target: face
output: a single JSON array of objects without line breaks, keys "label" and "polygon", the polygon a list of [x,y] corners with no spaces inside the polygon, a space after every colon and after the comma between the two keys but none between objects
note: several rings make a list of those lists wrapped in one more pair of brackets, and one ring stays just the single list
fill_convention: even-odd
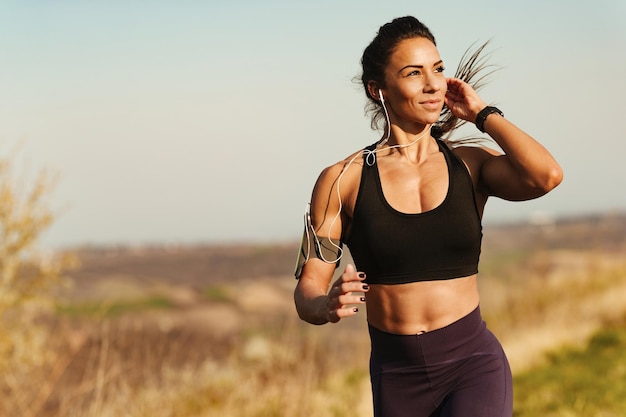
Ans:
[{"label": "face", "polygon": [[414,38],[401,41],[392,54],[385,73],[386,85],[382,90],[392,121],[398,124],[431,124],[437,121],[444,103],[444,99],[447,89],[447,84],[443,73],[444,67],[436,46],[429,40],[425,38]]}]

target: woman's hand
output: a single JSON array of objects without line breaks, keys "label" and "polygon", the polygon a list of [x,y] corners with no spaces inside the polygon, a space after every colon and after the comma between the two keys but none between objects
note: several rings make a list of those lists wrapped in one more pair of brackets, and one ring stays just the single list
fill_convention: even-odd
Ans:
[{"label": "woman's hand", "polygon": [[365,296],[358,294],[352,294],[356,292],[363,293],[368,292],[369,286],[362,281],[366,278],[364,273],[356,271],[353,265],[348,264],[343,273],[332,285],[328,293],[324,312],[326,319],[330,322],[335,323],[344,318],[357,314],[358,308],[353,305],[365,304]]},{"label": "woman's hand", "polygon": [[447,78],[447,92],[445,96],[445,103],[454,115],[459,118],[475,124],[476,118],[478,113],[488,105],[480,98],[476,92],[470,85],[459,79],[455,78]]}]

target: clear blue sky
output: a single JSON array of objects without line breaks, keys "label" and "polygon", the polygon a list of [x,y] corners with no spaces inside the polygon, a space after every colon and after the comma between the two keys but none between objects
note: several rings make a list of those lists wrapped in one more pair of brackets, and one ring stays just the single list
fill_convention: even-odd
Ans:
[{"label": "clear blue sky", "polygon": [[473,43],[492,39],[492,62],[503,67],[482,94],[485,101],[497,103],[506,116],[538,138],[553,152],[565,169],[565,182],[549,196],[526,203],[488,202],[485,222],[525,219],[540,211],[556,216],[610,210],[626,210],[626,126],[624,119],[626,88],[626,6],[624,1],[468,1],[426,2],[406,1],[265,1],[213,0],[172,2],[158,1],[5,1],[0,4],[0,151],[4,153],[15,143],[23,143],[22,154],[34,168],[46,168],[61,173],[53,203],[62,213],[45,237],[44,245],[55,246],[82,244],[260,241],[296,239],[301,232],[301,214],[320,170],[377,139],[363,113],[364,96],[351,79],[359,73],[359,57],[382,23],[409,13],[423,20],[433,31],[450,76],[464,50]]}]

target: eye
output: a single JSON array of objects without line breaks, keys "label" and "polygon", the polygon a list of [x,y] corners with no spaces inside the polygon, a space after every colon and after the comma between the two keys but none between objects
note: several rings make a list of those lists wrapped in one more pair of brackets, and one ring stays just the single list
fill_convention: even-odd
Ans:
[{"label": "eye", "polygon": [[435,70],[435,72],[439,73],[443,73],[445,71],[445,67],[443,65],[438,67]]},{"label": "eye", "polygon": [[415,70],[410,72],[406,75],[408,76],[412,76],[421,75],[421,72],[419,70]]}]

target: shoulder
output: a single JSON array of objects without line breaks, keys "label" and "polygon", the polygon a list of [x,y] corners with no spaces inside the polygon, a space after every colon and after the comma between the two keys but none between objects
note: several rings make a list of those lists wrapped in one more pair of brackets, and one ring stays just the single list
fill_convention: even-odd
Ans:
[{"label": "shoulder", "polygon": [[452,152],[465,161],[466,160],[478,160],[487,159],[491,157],[500,155],[501,153],[495,150],[483,145],[479,143],[467,143],[469,144],[449,145],[448,146],[452,151]]},{"label": "shoulder", "polygon": [[460,144],[451,148],[453,153],[463,162],[467,169],[474,185],[475,190],[480,193],[484,193],[483,174],[484,169],[488,162],[502,155],[501,152],[480,144],[481,143],[470,143],[468,144]]},{"label": "shoulder", "polygon": [[334,185],[340,180],[351,178],[355,176],[355,174],[360,175],[363,164],[363,150],[359,150],[345,158],[323,169],[319,175],[316,185],[316,187],[326,185]]},{"label": "shoulder", "polygon": [[356,198],[358,192],[363,164],[363,151],[360,150],[337,162],[323,169],[318,178],[313,190],[312,201],[314,208],[324,208],[337,206],[346,209],[352,207],[352,203]]},{"label": "shoulder", "polygon": [[502,154],[498,151],[478,143],[473,144],[460,144],[456,146],[452,146],[448,145],[454,154],[463,161],[473,175],[473,172],[478,172],[486,161],[487,161]]}]

